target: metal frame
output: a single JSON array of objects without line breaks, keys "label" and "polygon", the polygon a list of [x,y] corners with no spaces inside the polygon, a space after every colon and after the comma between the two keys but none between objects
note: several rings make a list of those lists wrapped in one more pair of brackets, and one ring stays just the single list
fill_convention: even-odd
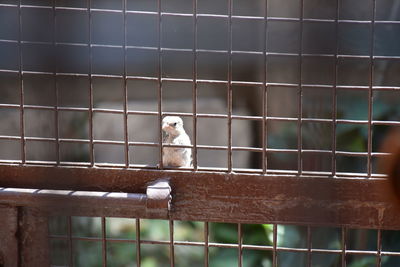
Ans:
[{"label": "metal frame", "polygon": [[[399,206],[394,196],[392,184],[381,174],[372,172],[372,158],[390,155],[372,150],[373,125],[400,126],[400,121],[382,121],[373,119],[373,93],[379,91],[400,91],[400,86],[374,86],[374,62],[378,59],[400,60],[400,56],[374,56],[375,24],[399,25],[400,21],[376,20],[376,0],[372,0],[373,14],[370,20],[339,20],[340,2],[336,1],[336,19],[304,18],[304,0],[300,0],[300,14],[299,18],[269,17],[267,0],[263,16],[236,16],[233,11],[233,0],[228,0],[228,14],[199,14],[197,0],[193,0],[192,13],[163,12],[160,0],[155,11],[127,10],[127,0],[123,0],[121,9],[96,9],[91,7],[91,0],[87,0],[87,6],[82,8],[70,7],[25,5],[19,0],[17,4],[0,4],[0,7],[18,8],[18,40],[0,39],[0,43],[18,44],[19,52],[19,69],[0,69],[0,73],[19,74],[19,104],[0,103],[0,109],[18,109],[20,120],[20,134],[16,136],[2,135],[0,140],[20,141],[21,160],[0,160],[0,213],[7,214],[4,230],[0,231],[0,238],[7,241],[7,247],[0,245],[0,265],[13,266],[44,266],[49,264],[46,223],[48,216],[60,215],[67,216],[67,236],[49,235],[50,239],[68,240],[69,249],[69,265],[73,266],[73,240],[86,240],[101,243],[103,266],[107,265],[107,242],[136,243],[136,265],[141,265],[141,244],[156,244],[169,246],[170,265],[175,266],[175,245],[204,247],[204,265],[209,267],[209,247],[238,249],[238,266],[243,266],[243,250],[258,250],[272,252],[272,266],[279,266],[278,252],[298,252],[307,254],[307,266],[311,266],[313,253],[341,254],[341,266],[346,266],[346,255],[365,255],[376,256],[376,266],[381,266],[383,256],[400,256],[400,252],[382,251],[382,229],[400,230]],[[193,122],[193,168],[179,169],[165,168],[162,163],[163,142],[160,134],[158,142],[130,142],[128,134],[128,115],[157,116],[161,130],[162,116],[175,115],[192,118]],[[22,35],[22,12],[23,8],[52,10],[55,25],[59,9],[87,12],[89,34],[88,43],[73,43],[57,42],[55,26],[51,42],[25,41]],[[89,52],[89,73],[65,73],[33,71],[23,70],[23,44],[87,47]],[[268,51],[267,24],[272,21],[300,22],[299,53],[278,53]],[[335,24],[336,48],[333,54],[308,54],[303,51],[303,23],[322,23]],[[339,24],[363,24],[371,26],[370,55],[345,55],[338,52]],[[127,14],[157,15],[158,46],[150,47],[127,45]],[[119,45],[95,44],[92,40],[92,16],[95,12],[123,14],[123,43]],[[163,18],[168,16],[193,18],[193,49],[166,48],[162,44]],[[198,18],[222,18],[228,21],[228,50],[198,49]],[[234,19],[263,21],[263,51],[234,51],[232,23]],[[361,90],[368,92],[368,120],[337,119],[337,89]],[[54,77],[55,106],[25,105],[24,74],[45,75]],[[123,109],[94,108],[93,102],[93,78],[118,78],[123,80]],[[89,81],[88,93],[89,107],[59,107],[58,77],[73,77],[87,77]],[[163,82],[192,82],[192,112],[162,112]],[[128,80],[157,81],[158,111],[129,110],[128,105]],[[332,119],[303,118],[303,88],[317,88],[332,89]],[[267,103],[271,86],[286,86],[298,91],[297,117],[282,117],[268,116]],[[262,116],[233,115],[233,89],[234,85],[262,87]],[[220,84],[226,86],[227,114],[197,113],[198,84]],[[337,151],[336,128],[338,124],[359,124],[368,126],[367,152]],[[334,81],[332,85],[303,83],[303,58],[318,56],[335,60]],[[161,178],[170,179],[173,198],[171,212],[160,211],[146,212],[144,194],[147,184]],[[300,58],[298,83],[271,83],[267,74],[268,55]],[[83,111],[89,114],[89,135],[87,139],[68,139],[59,137],[59,115],[61,111]],[[338,62],[343,59],[369,59],[369,84],[365,86],[338,85]],[[124,49],[123,75],[108,75],[93,73],[93,49],[97,47]],[[232,80],[232,55],[262,55],[264,65],[262,82]],[[227,120],[227,146],[199,145],[197,141],[198,118],[222,118]],[[127,49],[156,50],[158,64],[156,77],[130,76],[127,71]],[[225,54],[229,57],[227,80],[198,79],[197,55],[202,52]],[[94,139],[93,116],[97,113],[119,114],[124,116],[124,141]],[[297,149],[277,149],[268,147],[267,128],[270,121],[292,122],[297,124]],[[302,125],[307,122],[332,124],[332,150],[304,149],[302,145]],[[167,78],[162,75],[163,51],[191,52],[193,57],[192,78]],[[55,138],[27,136],[25,132],[25,110],[43,110],[54,111]],[[262,147],[239,147],[232,144],[232,124],[233,120],[248,120],[262,122]],[[347,231],[352,228],[377,228],[377,251],[347,250]],[[106,216],[136,218],[136,240],[113,239],[106,236]],[[341,249],[314,249],[312,242],[312,227],[321,225],[341,227]],[[307,227],[307,246],[303,248],[280,247],[277,243],[279,224],[303,225]],[[273,240],[270,246],[243,244],[243,225],[247,223],[273,223]],[[97,238],[76,237],[72,235],[71,216],[101,216],[102,237]],[[204,242],[178,241],[174,240],[174,220],[189,220],[204,221]],[[140,235],[140,218],[159,218],[169,220],[169,240],[143,240]],[[238,244],[225,244],[210,242],[209,228],[212,221],[237,223]],[[54,161],[31,161],[26,159],[26,141],[54,142],[57,152]],[[124,164],[96,163],[93,150],[96,144],[124,145]],[[146,166],[130,163],[129,150],[135,146],[159,147],[160,160],[158,166]],[[60,147],[62,143],[89,144],[89,161],[81,163],[60,161]],[[227,152],[227,168],[198,167],[198,149],[222,150]],[[262,152],[262,169],[239,169],[233,167],[232,155],[234,151]],[[303,171],[302,156],[308,153],[332,155],[331,172]],[[346,173],[336,171],[336,156],[367,157],[367,171],[363,173]],[[267,153],[289,153],[297,155],[297,170],[273,170],[268,166]],[[35,190],[23,190],[15,188],[35,188]]]},{"label": "metal frame", "polygon": [[[41,167],[0,166],[2,185],[6,188],[28,188],[80,191],[95,191],[141,193],[145,192],[146,185],[161,178],[169,180],[172,190],[172,207],[168,217],[173,220],[212,221],[239,223],[286,223],[316,225],[342,225],[357,228],[400,229],[400,218],[397,216],[399,209],[391,182],[385,179],[329,179],[311,176],[302,178],[286,176],[263,176],[251,174],[227,174],[197,171],[196,176],[189,172],[171,171],[160,171],[95,168]],[[106,214],[101,212],[101,207],[92,208],[88,210],[94,216],[100,216],[135,217],[135,210],[124,210],[118,209],[110,203],[115,208],[116,214],[108,209]],[[4,196],[3,203],[9,202],[18,205],[40,206],[42,202],[35,202],[23,197],[14,202]],[[65,202],[54,202],[57,211]],[[165,218],[165,215],[155,213],[154,217]]]},{"label": "metal frame", "polygon": [[[374,86],[373,81],[374,59],[400,59],[400,56],[377,56],[373,54],[374,38],[371,39],[371,48],[370,55],[339,55],[337,45],[335,54],[307,54],[302,52],[302,41],[300,40],[299,53],[283,53],[269,52],[266,34],[263,51],[234,51],[232,45],[232,19],[240,19],[264,21],[265,33],[270,21],[287,21],[300,23],[300,38],[302,35],[302,24],[307,23],[334,23],[338,35],[338,24],[371,24],[373,36],[375,24],[398,25],[399,21],[380,21],[375,19],[375,7],[372,20],[348,20],[338,19],[339,11],[339,4],[337,4],[337,19],[312,19],[301,16],[297,18],[273,17],[241,16],[233,15],[232,6],[232,1],[228,1],[229,5],[229,14],[225,15],[215,14],[201,14],[197,12],[197,4],[193,4],[193,14],[182,13],[162,12],[160,0],[158,6],[158,11],[143,11],[127,10],[125,0],[121,10],[91,8],[91,2],[88,0],[86,8],[47,6],[21,5],[21,0],[17,5],[1,3],[0,7],[19,8],[19,40],[0,40],[5,43],[16,43],[20,49],[20,70],[2,69],[0,73],[18,73],[20,77],[20,104],[12,104],[0,103],[0,108],[20,109],[20,136],[0,136],[0,140],[21,140],[21,160],[12,161],[2,160],[3,163],[41,164],[63,166],[75,166],[77,163],[59,162],[59,143],[76,143],[89,144],[90,160],[81,164],[87,166],[95,166],[139,168],[143,167],[156,169],[158,166],[145,166],[129,163],[129,148],[136,146],[159,147],[161,156],[162,150],[161,139],[157,142],[129,142],[127,120],[129,115],[157,115],[160,121],[164,115],[174,115],[193,118],[193,141],[194,169],[227,172],[235,171],[240,172],[256,172],[266,174],[283,173],[297,175],[309,175],[313,173],[302,170],[302,155],[308,153],[332,154],[332,171],[325,173],[317,172],[316,175],[322,175],[342,177],[348,174],[336,171],[336,156],[367,157],[367,172],[349,175],[360,177],[383,177],[371,171],[371,157],[381,157],[389,154],[372,151],[372,128],[376,125],[400,126],[400,121],[386,121],[372,120],[372,96],[374,91],[382,90],[399,91],[400,87],[390,86]],[[272,83],[268,81],[268,77],[264,76],[264,82],[249,82],[231,80],[232,58],[235,54],[250,54],[263,55],[265,69],[268,63],[266,58],[270,55],[296,57],[301,59],[312,56],[334,58],[336,63],[335,80],[334,85],[320,84],[306,84],[302,82],[302,65],[300,61],[299,68],[300,74],[299,83]],[[89,16],[88,24],[89,30],[89,44],[57,42],[54,37],[53,42],[22,41],[22,29],[21,10],[25,8],[52,9],[55,22],[57,22],[56,11],[65,10],[86,11]],[[56,106],[48,106],[28,105],[24,104],[24,85],[23,74],[50,75],[55,78],[65,76],[80,76],[89,78],[89,107],[59,107],[56,100]],[[299,93],[298,110],[299,117],[275,117],[267,116],[266,100],[263,100],[263,116],[241,116],[232,114],[232,89],[233,85],[250,86],[260,86],[264,88],[265,99],[271,86],[281,86],[297,88]],[[69,73],[30,71],[23,70],[22,66],[23,60],[21,50],[22,44],[57,45],[88,47],[90,55],[89,73]],[[262,135],[266,138],[267,122],[278,121],[297,122],[298,140],[298,149],[273,149],[268,147],[266,141],[259,148],[245,147],[237,147],[232,145],[232,120],[246,120],[259,121],[263,123]],[[199,17],[215,17],[228,19],[230,41],[228,50],[210,50],[197,48],[197,21]],[[124,27],[124,40],[122,45],[107,45],[93,43],[91,39],[92,12],[101,13],[123,13]],[[159,19],[158,24],[158,47],[129,46],[126,41],[127,29],[126,14],[138,14],[157,15]],[[193,49],[180,49],[163,47],[161,38],[162,20],[164,16],[187,17],[192,17],[194,21],[193,26]],[[336,95],[337,89],[343,89],[364,90],[368,91],[368,120],[336,119]],[[121,110],[115,109],[93,108],[93,96],[92,79],[100,77],[107,78],[121,78],[124,83],[124,104]],[[168,81],[193,83],[193,102],[192,113],[176,112],[162,112],[162,84]],[[158,82],[158,111],[151,111],[129,110],[127,103],[127,80],[146,80]],[[332,106],[332,119],[302,118],[302,88],[331,88],[334,96]],[[197,113],[197,85],[203,83],[227,84],[228,114],[208,114]],[[340,58],[370,59],[370,80],[368,86],[350,86],[337,84],[337,63]],[[359,124],[368,126],[368,150],[364,152],[336,151],[336,128],[337,124]],[[131,48],[158,51],[158,77],[127,76],[126,51]],[[124,62],[123,75],[105,75],[93,73],[92,68],[92,51],[94,47],[122,48],[124,52]],[[58,115],[59,111],[86,111],[89,115],[89,139],[72,139],[60,138],[58,134]],[[229,54],[228,80],[206,80],[197,78],[197,56],[198,52],[204,52]],[[228,122],[228,142],[226,146],[197,145],[197,118],[225,118]],[[161,77],[162,51],[193,52],[193,79]],[[55,124],[56,134],[54,138],[36,137],[26,136],[24,126],[24,110],[47,110],[55,112]],[[302,148],[302,124],[307,122],[332,123],[333,150],[311,150]],[[95,113],[123,114],[124,118],[124,140],[98,140],[93,138],[93,117]],[[42,162],[26,160],[25,141],[55,142],[57,149],[57,157],[54,161]],[[121,164],[101,164],[94,161],[94,147],[97,144],[125,145],[125,162]],[[265,160],[261,169],[242,170],[232,167],[232,151],[240,151],[261,152]],[[227,168],[210,168],[198,166],[197,161],[197,149],[225,150],[228,154],[227,161]],[[267,169],[266,153],[290,153],[298,155],[298,170],[283,171]],[[301,15],[303,12],[303,1],[301,1]],[[163,168],[161,160],[158,165]],[[54,87],[57,88],[57,80]]]}]

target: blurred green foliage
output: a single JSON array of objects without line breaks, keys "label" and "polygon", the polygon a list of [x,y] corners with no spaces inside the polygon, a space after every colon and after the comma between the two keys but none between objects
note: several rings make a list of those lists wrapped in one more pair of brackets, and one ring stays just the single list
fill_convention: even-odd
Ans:
[{"label": "blurred green foliage", "polygon": [[[101,218],[77,217],[72,217],[72,255],[74,266],[81,267],[102,266],[103,259],[102,252]],[[136,266],[136,219],[112,218],[106,218],[106,254],[107,266],[116,267]],[[161,220],[148,220],[142,219],[140,223],[140,236],[141,242],[140,253],[141,266],[148,267],[170,266],[169,225],[169,221]],[[238,225],[225,223],[209,223],[209,266],[215,267],[238,266],[238,248],[231,246],[238,243]],[[313,249],[326,249],[339,251],[336,253],[313,252],[311,256],[312,266],[317,267],[332,267],[341,266],[342,234],[341,228],[323,227],[310,227],[311,244]],[[307,249],[308,228],[304,226],[286,225],[277,225],[277,247]],[[267,224],[242,224],[242,245],[268,246],[273,247],[273,225]],[[204,266],[205,248],[201,245],[186,245],[182,244],[174,245],[174,253],[175,265],[181,267],[197,267]],[[346,233],[346,249],[350,250],[371,251],[377,251],[377,230],[357,229],[348,229]],[[204,231],[205,223],[201,222],[173,221],[174,242],[204,242]],[[243,266],[253,267],[272,267],[272,251],[251,249],[245,248],[242,254]],[[50,238],[52,264],[58,266],[68,266],[69,258],[69,247],[68,238]],[[308,258],[307,252],[277,251],[277,263],[279,267],[307,266]],[[377,256],[367,255],[347,254],[345,263],[350,267],[368,267],[376,266]],[[400,251],[399,231],[382,231],[382,251]],[[52,217],[48,226],[52,236],[67,237],[67,217]],[[400,257],[392,256],[382,256],[382,266],[387,267],[400,266]],[[168,241],[161,244],[156,244],[148,241]]]}]

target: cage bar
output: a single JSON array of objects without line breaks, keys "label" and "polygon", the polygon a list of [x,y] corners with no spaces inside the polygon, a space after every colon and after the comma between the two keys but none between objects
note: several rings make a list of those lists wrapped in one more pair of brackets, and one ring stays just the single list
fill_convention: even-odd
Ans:
[{"label": "cage bar", "polygon": [[124,26],[123,33],[124,31],[123,37],[123,46],[124,56],[123,77],[124,101],[123,105],[124,109],[124,135],[125,145],[124,149],[125,155],[125,166],[128,168],[130,164],[129,153],[129,146],[128,125],[128,95],[127,74],[127,21],[126,17],[127,13],[127,0],[123,0],[123,20]]},{"label": "cage bar", "polygon": [[101,217],[101,233],[102,251],[102,266],[105,267],[107,266],[107,242],[106,225],[106,221],[105,217]]},{"label": "cage bar", "polygon": [[135,224],[136,242],[136,265],[139,267],[141,266],[141,243],[140,228],[140,219],[136,219],[135,222],[136,222]]},{"label": "cage bar", "polygon": [[162,65],[162,28],[162,17],[161,0],[157,0],[158,20],[157,26],[158,36],[158,41],[157,54],[158,52],[157,73],[158,89],[157,93],[158,93],[157,97],[158,105],[159,130],[159,165],[160,169],[164,169],[162,157],[163,159],[163,148],[162,125],[163,116],[162,111],[162,103],[163,93],[162,88],[163,84]]},{"label": "cage bar", "polygon": [[174,222],[173,220],[169,220],[169,238],[170,238],[169,242],[170,256],[169,254],[170,262],[170,266],[173,267],[175,266],[175,255],[174,238]]},{"label": "cage bar", "polygon": [[262,166],[263,174],[266,174],[268,168],[266,151],[268,142],[267,128],[267,124],[268,120],[267,117],[268,113],[267,112],[268,88],[267,83],[268,79],[267,74],[267,54],[268,46],[267,48],[268,41],[268,37],[267,33],[268,27],[268,0],[265,0],[264,18],[264,22],[263,49],[263,64],[264,68],[263,73],[263,78],[262,111],[263,124],[262,125],[262,144],[261,142],[262,148]]},{"label": "cage bar", "polygon": [[277,267],[278,266],[277,257],[278,259],[277,250],[277,224],[274,224],[273,227],[273,244],[272,253],[273,251],[272,265],[273,267]]},{"label": "cage bar", "polygon": [[232,154],[232,110],[233,106],[232,99],[232,92],[233,94],[232,87],[232,58],[233,42],[232,23],[233,5],[232,0],[228,0],[228,32],[229,36],[228,43],[228,53],[229,61],[228,66],[227,89],[227,103],[228,107],[227,118],[227,131],[228,143],[227,166],[228,172],[232,172],[233,165]]},{"label": "cage bar", "polygon": [[21,163],[25,165],[26,159],[26,150],[25,133],[24,112],[24,89],[23,68],[22,47],[22,24],[21,5],[22,0],[19,0],[18,5],[18,13],[19,21],[18,19],[19,25],[18,24],[19,32],[18,30],[19,37],[18,41],[19,55],[19,72],[20,100],[20,128],[21,148]]},{"label": "cage bar", "polygon": [[342,267],[346,267],[346,257],[347,249],[346,251],[347,245],[347,229],[346,227],[342,227],[341,230],[341,263]]},{"label": "cage bar", "polygon": [[89,79],[89,86],[88,90],[89,96],[89,151],[90,165],[92,168],[95,164],[94,145],[93,140],[94,142],[93,123],[93,85],[92,66],[93,62],[92,41],[92,5],[91,7],[92,2],[91,0],[87,0],[87,10],[89,19],[88,20],[88,30],[89,34],[88,38],[89,60],[89,71],[88,75]]},{"label": "cage bar", "polygon": [[193,66],[193,70],[192,77],[193,75],[192,96],[192,106],[193,118],[192,116],[193,122],[193,140],[192,145],[193,143],[192,158],[192,164],[195,172],[198,168],[198,164],[197,137],[198,132],[197,127],[197,117],[198,119],[197,110],[198,89],[197,82],[198,78],[197,55],[197,42],[198,28],[197,23],[198,25],[197,8],[197,0],[193,0]]},{"label": "cage bar", "polygon": [[297,142],[298,150],[297,161],[298,175],[301,175],[303,170],[302,152],[303,148],[303,141],[302,143],[303,136],[302,131],[303,133],[303,125],[302,121],[303,107],[302,99],[303,93],[303,55],[303,37],[304,15],[304,0],[300,0],[300,13],[299,17],[300,27],[299,56],[298,84],[299,82],[298,89],[298,102],[297,111],[298,115],[297,128]]},{"label": "cage bar", "polygon": [[207,267],[209,266],[209,224],[208,222],[204,222],[204,266]]},{"label": "cage bar", "polygon": [[372,88],[374,84],[374,70],[375,62],[373,57],[374,53],[375,45],[375,28],[376,6],[376,1],[372,0],[372,11],[371,30],[370,53],[369,61],[370,59],[369,66],[369,74],[370,78],[369,82],[368,101],[368,133],[367,148],[368,152],[367,165],[367,169],[368,177],[370,177],[372,173],[372,155],[371,157],[372,149],[373,127],[372,128],[373,100],[373,92]]},{"label": "cage bar", "polygon": [[[57,80],[57,62],[55,62],[54,70],[53,74],[54,82],[55,97],[54,102],[54,111],[55,109],[54,116],[55,137],[56,141],[55,143],[56,151],[56,162],[58,166],[60,163],[60,152],[59,131],[59,115],[58,110],[59,102],[59,96]],[[56,1],[54,1],[53,4],[53,10],[52,8],[54,25],[53,34],[53,47],[56,47],[56,39],[57,41],[56,34],[57,21],[56,10]]]},{"label": "cage bar", "polygon": [[337,0],[336,3],[335,32],[336,39],[335,48],[335,60],[334,81],[332,93],[332,109],[331,113],[332,119],[332,147],[331,166],[332,176],[335,177],[336,175],[336,169],[337,153],[336,155],[337,147],[337,141],[336,128],[338,120],[337,117],[337,94],[338,78],[339,48],[339,44],[338,40],[339,36],[339,25],[340,9],[340,5],[339,0]]},{"label": "cage bar", "polygon": [[[193,0],[190,11],[164,10],[161,0],[156,1],[156,10],[128,10],[128,0],[122,0],[121,8],[98,8],[92,0],[86,0],[86,7],[57,6],[54,0],[52,5],[28,4],[21,0],[14,4],[0,4],[0,7],[14,8],[18,10],[17,38],[1,37],[0,42],[18,46],[18,67],[0,69],[1,74],[18,75],[18,103],[0,103],[0,109],[17,110],[19,117],[18,134],[0,134],[0,141],[20,142],[20,159],[0,159],[0,205],[23,206],[19,211],[37,209],[56,215],[66,216],[66,235],[49,234],[48,239],[65,241],[68,247],[67,258],[68,266],[75,266],[76,256],[74,241],[90,241],[101,245],[102,266],[107,266],[107,246],[112,243],[135,244],[136,265],[140,266],[144,255],[140,245],[161,245],[169,247],[169,265],[178,265],[177,246],[196,247],[204,250],[204,265],[209,266],[210,248],[234,249],[238,252],[238,266],[246,265],[245,251],[264,251],[272,254],[272,266],[280,266],[280,253],[297,253],[305,255],[306,266],[312,266],[316,253],[339,256],[341,266],[346,266],[349,256],[371,256],[376,258],[376,266],[382,266],[384,256],[400,256],[400,252],[384,251],[382,232],[386,229],[400,229],[399,208],[395,203],[390,186],[384,174],[375,173],[373,158],[391,156],[387,153],[375,151],[374,126],[400,127],[400,121],[392,118],[385,120],[374,117],[374,94],[381,91],[400,92],[400,86],[376,83],[375,70],[378,60],[400,60],[400,55],[376,55],[377,25],[399,26],[400,22],[390,18],[383,20],[377,16],[377,0],[372,0],[372,15],[366,19],[341,19],[342,5],[337,1],[332,18],[306,18],[306,0],[299,1],[299,15],[294,17],[268,16],[269,1],[265,0],[264,15],[234,14],[235,2],[228,0],[226,14],[206,14],[201,11],[197,0]],[[75,190],[122,192],[143,192],[146,184],[157,178],[170,178],[176,198],[173,203],[173,209],[168,216],[149,215],[140,207],[136,206],[142,199],[127,201],[109,200],[91,200],[87,203],[77,199]],[[88,48],[88,73],[60,71],[56,62],[53,70],[27,70],[22,47],[30,45],[60,47]],[[58,11],[78,11],[87,14],[88,42],[57,40]],[[22,11],[31,9],[49,10],[54,24],[51,40],[24,40]],[[270,49],[267,31],[272,22],[298,23],[300,35],[298,51],[277,52]],[[163,117],[171,115],[192,119],[192,145],[186,146],[163,144],[161,124]],[[97,14],[121,14],[123,19],[123,41],[116,44],[103,44],[95,42],[93,17]],[[335,44],[334,51],[311,53],[305,51],[305,23],[325,23],[334,26]],[[128,15],[148,15],[157,17],[157,44],[136,45],[128,42]],[[123,105],[119,108],[95,107],[93,82],[96,78],[123,79]],[[369,27],[369,53],[362,54],[341,52],[339,48],[340,24],[349,25],[364,25]],[[199,19],[222,19],[227,22],[228,48],[204,48],[199,45]],[[128,81],[144,81],[157,83],[157,110],[149,111],[129,108]],[[85,77],[90,81],[87,87],[88,107],[69,107],[61,105],[60,80],[65,77]],[[260,49],[235,49],[233,25],[237,19],[262,23],[262,45]],[[166,81],[191,85],[191,110],[164,113],[163,91]],[[338,113],[339,107],[338,90],[356,90],[367,94],[367,118],[341,118]],[[262,88],[262,114],[235,115],[233,86]],[[163,37],[167,18],[188,18],[191,22],[192,47],[166,47]],[[54,104],[32,104],[27,101],[27,74],[54,78]],[[226,91],[223,97],[227,104],[227,111],[221,114],[199,112],[199,85],[223,85]],[[158,119],[158,141],[129,141],[129,115],[154,116]],[[306,88],[331,91],[332,103],[329,107],[332,116],[327,118],[304,117]],[[123,50],[123,74],[95,73],[94,48],[118,48]],[[341,59],[368,60],[368,83],[363,85],[340,84],[339,65]],[[63,111],[88,113],[88,137],[64,138],[60,133],[60,115]],[[296,89],[295,115],[270,115],[268,102],[273,96],[270,89],[275,86]],[[227,121],[227,142],[222,145],[199,144],[199,119],[219,119]],[[95,114],[111,114],[123,116],[123,138],[119,140],[108,140],[94,136]],[[349,151],[339,146],[337,129],[339,124],[367,127],[366,151]],[[334,60],[333,84],[305,81],[304,61],[312,57]],[[269,56],[299,59],[297,81],[274,81],[268,76]],[[135,75],[128,73],[128,49],[156,52],[156,70],[155,74]],[[276,148],[269,144],[269,122],[293,123],[297,129],[296,147]],[[31,111],[45,111],[54,113],[55,136],[31,136],[27,130],[27,115]],[[199,53],[228,56],[227,78],[215,79],[200,76]],[[233,77],[234,58],[238,56],[260,56],[262,63],[262,78],[245,81]],[[233,144],[234,121],[261,123],[261,138],[259,147]],[[331,148],[306,148],[304,140],[306,122],[331,126]],[[165,52],[192,54],[191,77],[164,75]],[[193,168],[168,168],[162,165],[162,147],[189,148],[193,153]],[[265,245],[243,244],[245,223],[273,223],[272,243]],[[174,220],[195,220],[204,222],[203,241],[189,241],[175,240]],[[135,240],[108,237],[106,231],[110,215],[135,219]],[[314,226],[340,226],[340,248],[315,248],[312,239]],[[141,237],[141,218],[160,218],[168,220],[169,238],[165,240],[153,240]],[[77,236],[72,232],[72,216],[95,216],[101,219],[101,235],[97,237]],[[377,229],[377,249],[354,249],[349,246],[348,233],[353,228]],[[307,230],[304,248],[278,243],[279,228],[281,223],[286,225],[305,226]],[[214,221],[236,223],[238,243],[210,242],[210,223]],[[44,189],[71,190],[71,195],[62,199],[67,205],[67,209],[59,209],[54,203],[61,198],[46,198],[21,192],[13,194],[5,187],[38,188],[37,193]],[[60,156],[60,145],[72,143],[89,146],[89,159],[84,162],[63,161]],[[124,158],[122,163],[97,163],[96,158],[96,145],[111,145],[124,147]],[[130,150],[135,147],[158,148],[159,165],[130,164]],[[30,142],[50,143],[56,146],[55,158],[50,160],[31,160],[26,145]],[[226,152],[226,167],[199,166],[199,149]],[[262,162],[257,168],[234,168],[233,152],[260,153]],[[329,170],[309,171],[304,168],[304,157],[314,154],[330,157]],[[359,158],[366,161],[366,171],[339,170],[338,157]],[[286,170],[275,168],[268,159],[269,154],[297,156],[295,166]]]}]

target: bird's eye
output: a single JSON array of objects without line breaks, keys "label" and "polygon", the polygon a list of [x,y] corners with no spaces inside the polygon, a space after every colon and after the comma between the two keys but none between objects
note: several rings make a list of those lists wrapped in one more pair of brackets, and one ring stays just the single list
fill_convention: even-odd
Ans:
[{"label": "bird's eye", "polygon": [[177,125],[176,121],[174,124],[173,122],[173,126],[176,126]]}]

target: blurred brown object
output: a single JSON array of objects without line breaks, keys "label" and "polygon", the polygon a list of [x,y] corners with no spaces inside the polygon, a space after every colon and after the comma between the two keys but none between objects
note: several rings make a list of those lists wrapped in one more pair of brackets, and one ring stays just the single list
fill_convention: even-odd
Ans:
[{"label": "blurred brown object", "polygon": [[388,175],[391,185],[399,201],[400,201],[400,129],[396,129],[389,132],[388,136],[385,139],[382,145],[381,151],[392,154],[390,156],[381,158],[379,165],[381,171]]}]

